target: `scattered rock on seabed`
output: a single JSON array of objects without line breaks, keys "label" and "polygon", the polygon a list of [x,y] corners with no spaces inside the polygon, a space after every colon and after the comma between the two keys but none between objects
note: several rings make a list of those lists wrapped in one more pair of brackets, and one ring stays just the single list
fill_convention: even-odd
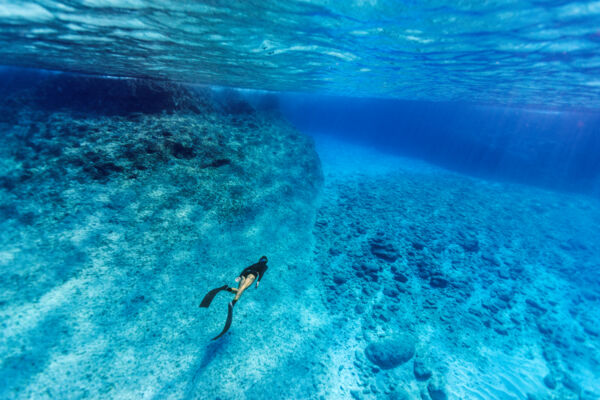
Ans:
[{"label": "scattered rock on seabed", "polygon": [[593,391],[588,389],[584,389],[580,392],[579,399],[580,400],[600,400],[600,391]]},{"label": "scattered rock on seabed", "polygon": [[427,386],[427,390],[432,400],[447,400],[448,396],[447,398],[445,383],[443,379],[435,375],[429,382]]},{"label": "scattered rock on seabed", "polygon": [[[326,286],[335,280],[336,273],[348,278],[327,302],[333,317],[343,320],[339,325],[340,340],[355,344],[367,360],[355,364],[363,398],[385,398],[385,394],[377,393],[370,387],[375,383],[380,386],[401,375],[411,399],[421,395],[425,399],[453,397],[461,388],[453,388],[457,376],[448,374],[446,384],[429,383],[437,370],[450,360],[460,359],[473,366],[486,366],[473,373],[473,381],[464,382],[465,389],[477,391],[482,381],[493,380],[497,369],[509,368],[494,355],[482,364],[483,350],[504,353],[515,361],[510,372],[529,375],[529,366],[520,362],[523,353],[541,365],[532,387],[506,389],[506,396],[518,397],[520,393],[548,393],[557,398],[564,393],[574,400],[584,391],[561,377],[566,368],[581,387],[590,373],[590,365],[600,365],[598,331],[593,323],[598,317],[587,312],[596,308],[598,272],[594,272],[600,255],[593,244],[599,242],[600,208],[595,200],[518,185],[499,185],[427,166],[419,167],[412,161],[405,161],[411,167],[404,169],[399,159],[399,166],[389,173],[365,174],[329,173],[318,221],[339,221],[335,224],[319,222],[315,226],[316,256],[323,268],[322,277]],[[375,345],[397,329],[412,334],[433,355],[435,368],[423,368],[419,361],[398,363]],[[557,246],[575,231],[586,231],[582,246]],[[534,198],[549,211],[541,219],[533,215],[525,200]],[[553,373],[545,381],[543,363]],[[531,354],[529,349],[541,349],[541,354]],[[327,252],[331,248],[337,249],[335,256]],[[356,334],[356,326],[362,328],[362,334]]]},{"label": "scattered rock on seabed", "polygon": [[411,336],[403,334],[399,334],[392,337],[370,343],[365,349],[365,353],[368,359],[374,364],[383,369],[392,369],[408,361],[413,357],[415,350],[415,341]]},{"label": "scattered rock on seabed", "polygon": [[552,374],[549,374],[544,377],[544,383],[546,386],[547,387],[552,390],[556,388],[557,384],[556,379]]},{"label": "scattered rock on seabed", "polygon": [[371,238],[369,242],[372,254],[383,260],[390,262],[394,262],[400,255],[392,240],[386,237],[382,234],[379,234],[378,236]]},{"label": "scattered rock on seabed", "polygon": [[414,361],[413,371],[416,379],[420,381],[425,381],[429,379],[432,375],[432,371],[431,370],[427,364],[426,361],[420,358],[416,358]]}]

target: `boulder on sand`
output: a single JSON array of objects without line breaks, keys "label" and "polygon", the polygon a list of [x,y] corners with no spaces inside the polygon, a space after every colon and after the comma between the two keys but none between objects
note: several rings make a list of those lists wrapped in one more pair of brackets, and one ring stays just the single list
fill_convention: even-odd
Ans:
[{"label": "boulder on sand", "polygon": [[365,353],[368,359],[374,364],[383,369],[391,369],[405,363],[411,359],[415,352],[415,340],[410,335],[400,334],[392,337],[376,341],[369,344],[365,350]]}]

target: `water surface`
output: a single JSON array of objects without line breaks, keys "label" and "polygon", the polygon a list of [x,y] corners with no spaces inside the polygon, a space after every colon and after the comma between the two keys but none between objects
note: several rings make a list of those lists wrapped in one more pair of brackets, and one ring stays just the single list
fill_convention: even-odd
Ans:
[{"label": "water surface", "polygon": [[456,100],[508,104],[538,104],[549,106],[594,108],[600,106],[600,4],[596,1],[443,1],[326,1],[172,1],[134,0],[10,1],[0,2],[0,45],[3,64],[113,75],[151,77],[256,89],[323,92],[349,96],[441,100]]}]

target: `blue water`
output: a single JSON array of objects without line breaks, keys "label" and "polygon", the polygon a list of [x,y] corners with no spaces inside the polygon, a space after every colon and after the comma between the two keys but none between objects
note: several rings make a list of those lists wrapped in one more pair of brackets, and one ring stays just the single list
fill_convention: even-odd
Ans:
[{"label": "blue water", "polygon": [[[389,1],[183,2],[142,0],[0,1],[0,399],[353,399],[600,400],[600,3],[592,1]],[[233,308],[231,327],[219,340],[234,293],[219,291],[209,307],[198,307],[207,292],[224,285],[241,288],[250,283]],[[234,279],[265,254],[269,267],[259,283]]]},{"label": "blue water", "polygon": [[515,108],[461,103],[401,101],[314,96],[285,95],[280,102],[284,115],[304,132],[323,133],[375,147],[384,152],[420,158],[445,167],[472,175],[503,181],[510,181],[568,191],[577,191],[597,197],[600,193],[600,135],[600,117],[594,112],[545,110],[537,108]]},{"label": "blue water", "polygon": [[534,104],[547,106],[598,108],[600,38],[598,30],[599,8],[595,1],[469,1],[453,2],[441,0],[423,2],[371,1],[338,2],[332,1],[242,2],[234,4],[226,1],[208,2],[83,0],[79,1],[5,1],[0,9],[2,64],[125,76],[166,78],[190,82],[279,91],[325,92],[340,95],[413,99],[470,101],[497,104]]}]

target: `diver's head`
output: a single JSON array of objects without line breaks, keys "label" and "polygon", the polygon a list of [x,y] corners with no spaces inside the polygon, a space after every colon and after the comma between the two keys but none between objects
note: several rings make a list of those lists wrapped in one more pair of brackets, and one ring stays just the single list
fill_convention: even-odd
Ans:
[{"label": "diver's head", "polygon": [[262,256],[259,260],[259,263],[267,263],[268,260],[266,256]]}]

